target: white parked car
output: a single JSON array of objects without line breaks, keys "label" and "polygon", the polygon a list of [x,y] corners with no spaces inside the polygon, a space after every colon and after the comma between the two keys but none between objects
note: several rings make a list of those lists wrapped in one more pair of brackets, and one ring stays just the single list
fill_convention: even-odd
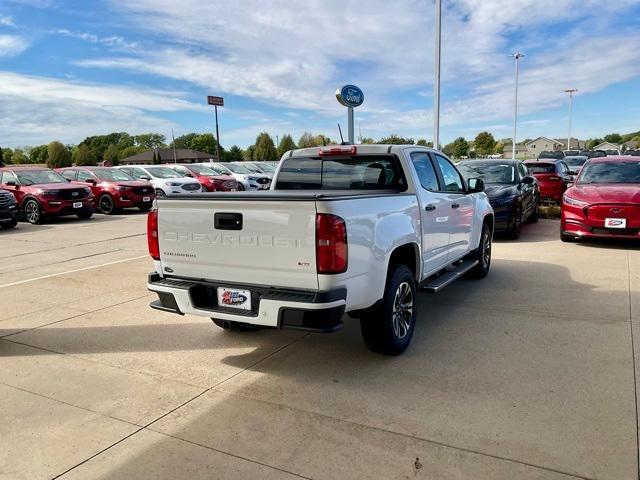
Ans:
[{"label": "white parked car", "polygon": [[200,184],[196,179],[183,176],[168,166],[158,165],[122,165],[114,168],[122,170],[136,179],[147,180],[151,182],[158,197],[186,194],[201,193],[203,190]]},{"label": "white parked car", "polygon": [[359,319],[364,340],[372,350],[388,354],[400,354],[409,344],[416,324],[418,288],[434,293],[465,274],[481,279],[489,273],[495,216],[484,191],[483,180],[474,178],[466,181],[449,159],[439,151],[412,145],[359,145],[300,149],[284,154],[270,191],[257,195],[253,192],[231,193],[211,193],[207,198],[174,200],[170,198],[160,199],[148,219],[149,251],[154,260],[155,270],[148,278],[148,288],[160,297],[150,306],[168,312],[206,316],[225,329],[242,329],[252,325],[329,332],[342,327],[345,313]]},{"label": "white parked car", "polygon": [[243,165],[243,162],[231,162],[227,163],[215,163],[216,167],[221,167],[227,170],[241,184],[245,190],[268,190],[270,186],[271,181],[269,177],[262,173],[257,173],[253,172]]}]

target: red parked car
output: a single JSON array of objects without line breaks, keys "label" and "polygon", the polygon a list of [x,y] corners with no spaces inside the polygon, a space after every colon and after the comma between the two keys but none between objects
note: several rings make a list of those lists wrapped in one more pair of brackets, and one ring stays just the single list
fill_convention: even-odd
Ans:
[{"label": "red parked car", "polygon": [[96,199],[97,208],[104,214],[113,214],[124,208],[137,208],[144,212],[150,210],[155,196],[155,191],[153,185],[147,181],[136,180],[121,170],[105,167],[71,167],[56,170],[71,183],[86,185],[90,188]]},{"label": "red parked car", "polygon": [[3,188],[12,192],[17,200],[19,212],[28,222],[33,224],[40,223],[49,218],[68,215],[76,215],[81,219],[87,219],[91,217],[94,211],[94,196],[90,188],[70,183],[58,173],[50,169],[31,167],[0,168],[0,184]]},{"label": "red parked car", "polygon": [[198,164],[167,164],[166,166],[171,168],[183,176],[195,178],[202,186],[207,191],[234,191],[238,190],[238,183],[233,176],[224,173],[213,166]]},{"label": "red parked car", "polygon": [[540,201],[550,201],[558,203],[562,202],[562,197],[569,183],[573,183],[575,172],[571,171],[563,160],[555,159],[541,159],[537,160],[530,160],[524,162],[529,171],[538,181],[540,189]]},{"label": "red parked car", "polygon": [[561,212],[561,241],[572,241],[580,238],[603,237],[640,238],[640,159],[632,157],[611,156],[604,158],[595,158],[587,161],[582,168],[575,184],[564,193]]}]

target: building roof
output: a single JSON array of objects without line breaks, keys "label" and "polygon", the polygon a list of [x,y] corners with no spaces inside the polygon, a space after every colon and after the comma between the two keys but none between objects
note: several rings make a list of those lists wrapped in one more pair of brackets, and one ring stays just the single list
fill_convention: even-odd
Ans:
[{"label": "building roof", "polygon": [[607,150],[612,149],[617,150],[621,147],[618,144],[609,142],[602,142],[594,147],[593,150]]},{"label": "building roof", "polygon": [[531,144],[540,140],[550,141],[551,142],[557,145],[562,145],[564,144],[560,142],[554,139],[553,139],[546,137],[541,136],[532,140],[526,144],[527,147]]},{"label": "building roof", "polygon": [[622,144],[628,149],[634,149],[638,148],[639,142],[631,140],[624,143]]},{"label": "building roof", "polygon": [[[154,154],[158,153],[162,161],[174,161],[174,152],[172,148],[160,148],[156,150],[151,150],[134,155],[120,160],[120,163],[124,164],[129,163],[137,163],[141,162],[148,163],[153,163]],[[186,160],[194,160],[207,161],[210,159],[215,159],[217,155],[190,149],[175,149],[175,158],[178,162]]]}]

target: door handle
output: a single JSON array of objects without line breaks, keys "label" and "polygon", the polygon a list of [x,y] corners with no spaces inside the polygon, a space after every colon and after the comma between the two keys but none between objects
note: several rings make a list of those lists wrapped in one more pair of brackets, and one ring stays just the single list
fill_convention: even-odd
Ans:
[{"label": "door handle", "polygon": [[425,206],[425,211],[429,211],[427,212],[434,211],[436,208],[436,206],[431,204]]},{"label": "door handle", "polygon": [[460,205],[457,203],[453,203],[452,202],[451,207],[455,209],[459,208]]}]

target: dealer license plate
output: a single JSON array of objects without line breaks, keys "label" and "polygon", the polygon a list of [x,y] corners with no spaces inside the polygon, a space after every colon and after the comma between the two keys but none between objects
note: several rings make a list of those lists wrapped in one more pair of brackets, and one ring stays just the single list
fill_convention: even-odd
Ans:
[{"label": "dealer license plate", "polygon": [[625,229],[626,227],[626,219],[622,218],[606,218],[605,221],[605,228],[620,229]]},{"label": "dealer license plate", "polygon": [[73,208],[81,208],[83,207],[83,203],[81,202],[74,202],[73,204]]},{"label": "dealer license plate", "polygon": [[146,196],[147,197],[143,197],[143,202],[149,202],[151,201],[150,197]]},{"label": "dealer license plate", "polygon": [[231,308],[242,310],[251,310],[251,292],[247,290],[226,288],[227,287],[218,287],[217,290],[218,306],[222,307]]}]

